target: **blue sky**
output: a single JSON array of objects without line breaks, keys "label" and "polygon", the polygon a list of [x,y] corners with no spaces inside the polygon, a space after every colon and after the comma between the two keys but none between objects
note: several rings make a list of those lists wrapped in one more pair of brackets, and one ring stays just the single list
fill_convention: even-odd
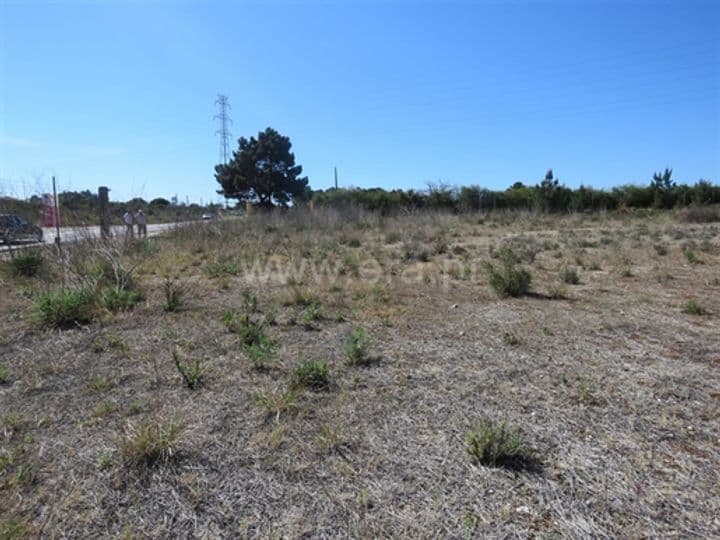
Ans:
[{"label": "blue sky", "polygon": [[362,1],[226,2],[206,1],[0,1],[0,191],[24,197],[45,189],[54,173],[62,189],[93,189],[108,184],[113,199],[165,196],[206,202],[218,200],[212,167],[220,160],[214,102],[218,92],[230,98],[233,141],[271,126],[291,138],[297,158],[314,189],[331,187],[333,167],[338,166],[341,185],[423,189],[428,181],[503,189],[515,181],[537,183],[551,166],[563,183],[599,187],[648,182],[654,170],[673,166],[677,181],[720,180],[720,2],[637,2],[531,1],[492,2],[372,0]]}]

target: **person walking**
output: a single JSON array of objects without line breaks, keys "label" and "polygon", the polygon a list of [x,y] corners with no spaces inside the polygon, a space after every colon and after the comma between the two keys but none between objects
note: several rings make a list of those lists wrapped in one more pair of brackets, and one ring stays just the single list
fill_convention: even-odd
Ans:
[{"label": "person walking", "polygon": [[143,209],[138,209],[134,217],[135,222],[137,225],[137,230],[138,238],[143,237],[147,238],[147,220],[145,215],[142,210]]},{"label": "person walking", "polygon": [[127,209],[123,215],[123,221],[126,227],[125,234],[125,238],[134,238],[134,221],[132,213]]}]

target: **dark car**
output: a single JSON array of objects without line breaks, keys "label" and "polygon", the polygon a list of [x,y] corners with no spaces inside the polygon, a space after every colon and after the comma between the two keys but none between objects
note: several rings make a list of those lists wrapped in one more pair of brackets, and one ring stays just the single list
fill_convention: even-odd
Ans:
[{"label": "dark car", "polygon": [[29,223],[19,216],[10,214],[0,214],[0,243],[9,244],[19,242],[43,242],[43,232],[41,228],[33,224]]}]

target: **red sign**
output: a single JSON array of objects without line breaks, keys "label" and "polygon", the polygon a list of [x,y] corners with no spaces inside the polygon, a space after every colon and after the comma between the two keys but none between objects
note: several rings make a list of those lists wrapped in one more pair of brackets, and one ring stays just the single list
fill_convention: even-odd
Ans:
[{"label": "red sign", "polygon": [[59,214],[58,209],[55,203],[53,196],[49,194],[43,194],[42,198],[43,204],[43,226],[48,227],[55,227],[59,225]]}]

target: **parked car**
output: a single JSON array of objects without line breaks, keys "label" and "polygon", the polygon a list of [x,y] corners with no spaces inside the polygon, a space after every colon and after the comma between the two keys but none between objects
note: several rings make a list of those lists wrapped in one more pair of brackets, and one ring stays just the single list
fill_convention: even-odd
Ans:
[{"label": "parked car", "polygon": [[213,219],[215,217],[211,214],[205,213],[201,215],[203,221],[208,221]]},{"label": "parked car", "polygon": [[18,242],[43,242],[43,232],[41,228],[33,224],[29,223],[19,216],[10,214],[0,214],[0,242],[6,244],[10,244]]}]

